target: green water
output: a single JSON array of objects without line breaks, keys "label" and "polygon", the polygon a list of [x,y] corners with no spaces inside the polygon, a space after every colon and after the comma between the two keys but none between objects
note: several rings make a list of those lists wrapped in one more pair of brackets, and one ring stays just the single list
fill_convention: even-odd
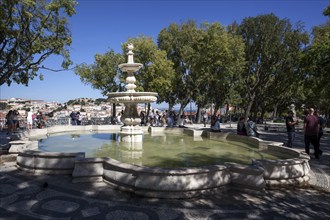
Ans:
[{"label": "green water", "polygon": [[288,159],[287,155],[278,152],[264,151],[259,151],[258,149],[243,143],[234,141],[218,141],[206,139],[201,140],[201,138],[197,140],[190,136],[184,135],[172,135],[152,136],[148,134],[143,136],[143,145],[136,143],[131,144],[118,141],[119,137],[118,134],[102,133],[89,133],[85,134],[72,134],[52,135],[45,139],[39,139],[39,150],[51,152],[85,152],[87,157],[109,157],[116,160],[127,163],[152,167],[174,168],[185,167],[196,167],[219,164],[226,162],[234,162],[242,164],[251,164],[251,159]]}]

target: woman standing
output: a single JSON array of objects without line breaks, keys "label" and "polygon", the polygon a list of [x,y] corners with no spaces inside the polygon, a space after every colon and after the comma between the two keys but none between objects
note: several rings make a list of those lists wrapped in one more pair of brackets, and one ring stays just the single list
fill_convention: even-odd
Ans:
[{"label": "woman standing", "polygon": [[33,114],[31,110],[29,110],[29,112],[27,114],[27,129],[30,129],[28,130],[32,129],[33,121]]},{"label": "woman standing", "polygon": [[8,131],[7,134],[10,135],[12,134],[14,127],[14,112],[15,111],[11,110],[7,113],[6,117],[7,131]]}]

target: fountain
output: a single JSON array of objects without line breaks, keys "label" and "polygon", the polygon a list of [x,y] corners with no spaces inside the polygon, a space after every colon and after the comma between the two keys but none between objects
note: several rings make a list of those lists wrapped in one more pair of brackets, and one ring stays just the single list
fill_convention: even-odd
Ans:
[{"label": "fountain", "polygon": [[[211,150],[224,150],[224,146],[213,142],[208,147],[202,138],[206,138],[213,141],[236,141],[249,144],[259,151],[279,152],[288,156],[284,158],[270,159],[263,158],[257,159],[253,158],[250,164],[243,164],[235,162],[228,162],[202,165],[168,168],[167,166],[171,159],[160,150],[156,150],[156,157],[163,156],[166,167],[151,167],[122,162],[113,158],[105,157],[105,154],[101,153],[102,157],[86,158],[86,152],[46,152],[38,151],[38,142],[34,140],[41,136],[48,136],[56,133],[85,132],[104,132],[118,133],[118,126],[108,125],[88,125],[86,126],[57,126],[30,130],[21,135],[21,140],[11,142],[10,153],[17,153],[17,167],[28,172],[52,174],[71,174],[74,182],[89,182],[106,181],[119,189],[150,197],[167,198],[190,198],[208,193],[212,194],[228,186],[251,189],[262,190],[267,186],[300,185],[307,183],[309,179],[309,156],[299,151],[290,148],[282,147],[282,143],[264,141],[258,138],[253,138],[224,132],[216,133],[194,128],[170,128],[150,127],[148,131],[153,135],[171,133],[188,135],[198,139],[202,143],[194,148],[201,151],[186,152],[187,148],[184,145],[184,152],[174,152],[179,146],[179,140],[171,150],[168,145],[161,147],[167,152],[173,152],[181,157],[187,158],[192,155],[201,155],[205,151],[206,155],[199,158],[220,157]],[[133,45],[128,43],[128,62],[118,65],[122,72],[127,72],[126,85],[126,91],[107,94],[111,103],[125,103],[125,111],[122,120],[124,124],[119,131],[120,140],[129,150],[122,154],[134,158],[139,158],[144,154],[148,154],[148,151],[142,148],[143,131],[139,125],[141,121],[137,111],[137,103],[150,103],[156,101],[157,92],[136,92],[134,72],[138,71],[143,65],[139,63],[134,63],[133,56]],[[242,157],[242,151],[238,151],[236,157]],[[153,143],[152,149],[157,149],[156,145],[160,143]],[[75,151],[82,151],[82,148],[74,148]],[[93,143],[88,146],[94,148]],[[231,154],[229,150],[224,154]],[[175,142],[174,137],[169,139]]]},{"label": "fountain", "polygon": [[135,84],[136,80],[133,74],[140,69],[144,65],[139,63],[134,63],[133,52],[134,47],[133,44],[128,44],[127,48],[128,50],[128,62],[118,65],[122,72],[127,72],[128,75],[126,79],[126,83],[127,83],[125,87],[128,91],[124,92],[108,93],[109,102],[120,103],[125,103],[125,108],[124,115],[120,118],[124,125],[121,129],[120,134],[121,141],[131,143],[138,143],[142,142],[143,131],[141,129],[139,125],[141,121],[137,111],[137,103],[149,103],[154,102],[158,99],[155,97],[159,94],[152,92],[135,92],[136,85]]}]

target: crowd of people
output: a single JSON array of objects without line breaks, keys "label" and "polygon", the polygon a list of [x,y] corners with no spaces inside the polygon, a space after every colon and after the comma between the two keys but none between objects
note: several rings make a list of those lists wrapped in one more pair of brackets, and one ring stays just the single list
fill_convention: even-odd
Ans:
[{"label": "crowd of people", "polygon": [[[326,126],[326,122],[324,118],[320,116],[319,112],[314,110],[315,109],[311,108],[306,111],[302,120],[294,118],[294,112],[289,110],[285,119],[285,123],[287,132],[287,141],[284,145],[292,149],[296,134],[296,130],[295,126],[299,124],[301,120],[303,123],[304,141],[305,147],[305,153],[309,155],[310,153],[310,145],[312,144],[314,148],[314,155],[316,159],[319,159],[323,152],[320,148],[320,140],[323,135],[325,126]],[[241,117],[237,124],[237,134],[242,135],[255,137],[259,136],[256,125],[250,118],[245,119],[245,117]]]},{"label": "crowd of people", "polygon": [[[323,152],[320,148],[320,142],[321,138],[323,135],[326,122],[324,118],[320,116],[319,112],[317,110],[315,111],[312,107],[305,112],[303,120],[304,139],[305,147],[305,153],[309,155],[310,153],[310,144],[312,144],[314,148],[314,155],[316,159],[319,159]],[[299,119],[294,119],[294,116],[293,111],[289,111],[287,116],[286,119],[286,125],[288,136],[288,140],[286,146],[292,148],[295,137],[295,131],[296,133],[295,125],[299,124]]]},{"label": "crowd of people", "polygon": [[[140,126],[144,126],[163,127],[178,127],[185,128],[187,124],[191,124],[192,126],[192,121],[189,119],[187,115],[183,114],[180,116],[173,111],[170,111],[166,110],[163,112],[161,112],[157,110],[151,110],[148,116],[145,111],[141,111],[139,115],[140,119]],[[122,117],[124,114],[123,110],[117,114],[115,121],[115,123],[121,125],[123,124],[122,119]]]},{"label": "crowd of people", "polygon": [[[293,147],[296,134],[296,127],[302,120],[303,123],[305,150],[306,154],[310,154],[310,144],[313,144],[315,158],[319,159],[323,152],[320,148],[320,140],[323,135],[326,122],[324,118],[320,116],[319,112],[315,110],[311,107],[305,114],[303,119],[295,119],[293,110],[288,111],[285,119],[285,123],[287,132],[287,142],[284,144],[291,149]],[[179,115],[172,111],[167,110],[163,112],[152,110],[148,117],[145,111],[140,111],[140,125],[143,126],[168,127],[173,127],[186,128],[187,123],[192,125],[192,120],[189,119],[186,114]],[[255,137],[259,137],[259,135],[256,124],[251,118],[242,117],[239,118],[237,125],[237,134],[240,135]],[[39,128],[44,128],[46,125],[46,118],[41,111],[34,113],[31,110],[27,112],[26,119],[26,129]],[[9,135],[17,131],[20,126],[19,121],[19,112],[16,110],[10,110],[6,116],[6,120],[7,130]],[[220,125],[221,119],[220,115],[212,115],[210,123],[210,132],[221,132]],[[82,125],[83,115],[78,111],[72,111],[70,115],[71,125]],[[115,124],[123,124],[122,119],[124,113],[122,110],[115,119]],[[210,116],[206,112],[202,112],[202,117],[204,126],[205,128]]]},{"label": "crowd of people", "polygon": [[240,135],[256,137],[259,137],[259,132],[258,134],[256,123],[249,117],[248,116],[247,121],[244,116],[240,117],[238,122],[237,125],[237,134]]},{"label": "crowd of people", "polygon": [[33,113],[31,110],[27,112],[27,116],[21,116],[17,110],[13,109],[14,110],[9,110],[6,116],[7,134],[10,135],[13,133],[17,132],[18,129],[22,126],[20,123],[20,119],[26,117],[26,127],[27,129],[31,129],[35,127],[38,128],[44,128],[46,124],[46,119],[40,110],[36,113]]},{"label": "crowd of people", "polygon": [[77,112],[73,111],[72,111],[70,115],[71,123],[71,125],[82,125],[83,117],[83,116],[78,110]]}]

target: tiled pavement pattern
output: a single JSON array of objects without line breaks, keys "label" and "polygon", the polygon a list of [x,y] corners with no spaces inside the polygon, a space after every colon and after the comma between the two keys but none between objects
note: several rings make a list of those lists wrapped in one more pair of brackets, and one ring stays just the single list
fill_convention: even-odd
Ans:
[{"label": "tiled pavement pattern", "polygon": [[[270,190],[263,192],[229,190],[208,197],[188,199],[155,199],[138,197],[133,194],[118,191],[113,189],[105,183],[81,184],[71,184],[71,176],[53,176],[43,175],[37,176],[18,171],[15,166],[15,162],[6,162],[2,161],[0,173],[0,219],[64,219],[150,219],[280,219],[330,219],[330,193],[329,188],[330,154],[330,133],[323,136],[321,147],[324,153],[320,160],[316,160],[311,156],[310,164],[312,169],[311,182],[314,188],[293,188]],[[261,132],[261,138],[266,140],[285,141],[287,134],[279,132]],[[298,133],[295,148],[303,150],[302,134]],[[5,133],[0,132],[1,143]]]}]

